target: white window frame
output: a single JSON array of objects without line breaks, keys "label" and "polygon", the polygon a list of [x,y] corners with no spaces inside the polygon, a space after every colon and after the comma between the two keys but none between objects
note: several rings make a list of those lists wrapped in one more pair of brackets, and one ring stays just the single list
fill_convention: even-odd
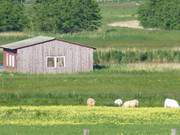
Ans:
[{"label": "white window frame", "polygon": [[12,61],[11,59],[12,63],[12,67],[15,67],[15,57],[16,56],[12,55]]},{"label": "white window frame", "polygon": [[54,58],[54,56],[47,56],[46,59],[46,67],[49,68],[55,68],[55,58],[54,61],[54,67],[48,67],[48,58]]},{"label": "white window frame", "polygon": [[11,54],[7,53],[6,56],[6,66],[9,67],[15,67],[15,56]]},{"label": "white window frame", "polygon": [[[57,68],[61,68],[65,67],[66,63],[65,58],[65,56],[57,56],[55,59],[56,63],[55,61],[55,67]],[[57,58],[63,58],[64,62],[64,66],[60,67],[57,67]]]},{"label": "white window frame", "polygon": [[[64,68],[66,64],[65,63],[66,63],[65,58],[65,56],[47,56],[46,59],[46,67],[49,68]],[[64,59],[64,66],[62,67],[57,67],[57,58],[63,58]],[[48,67],[48,58],[54,58],[54,67]]]}]

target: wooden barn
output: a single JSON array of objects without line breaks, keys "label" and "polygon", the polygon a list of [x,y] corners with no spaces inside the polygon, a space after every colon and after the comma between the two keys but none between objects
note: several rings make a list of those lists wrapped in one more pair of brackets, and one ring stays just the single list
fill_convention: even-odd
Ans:
[{"label": "wooden barn", "polygon": [[61,40],[57,40],[56,38],[50,37],[49,37],[40,36],[32,38],[12,43],[1,46],[3,49],[3,67],[4,71],[16,72],[29,73],[66,73],[81,72],[85,72],[92,71],[93,69],[93,52],[94,48],[76,43],[69,42]]}]

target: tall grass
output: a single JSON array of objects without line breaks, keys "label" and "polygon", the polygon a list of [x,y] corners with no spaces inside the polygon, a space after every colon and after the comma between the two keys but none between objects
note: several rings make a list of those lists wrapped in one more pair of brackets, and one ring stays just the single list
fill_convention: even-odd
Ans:
[{"label": "tall grass", "polygon": [[97,49],[94,53],[94,60],[95,64],[113,64],[130,63],[146,62],[163,63],[169,63],[176,62],[174,63],[180,62],[180,50],[178,49],[141,49],[121,49],[123,50],[117,49]]},{"label": "tall grass", "polygon": [[[9,43],[14,42],[25,39],[29,37],[27,34],[20,32],[1,32],[0,35],[0,45],[3,45]],[[0,47],[0,64],[4,63],[3,62],[3,57],[2,50]]]},{"label": "tall grass", "polygon": [[107,3],[111,2],[116,3],[129,2],[141,2],[146,0],[96,0],[97,2],[102,3]]},{"label": "tall grass", "polygon": [[1,33],[0,34],[0,45],[1,45],[13,42],[25,39],[29,37],[27,34],[19,32],[3,32]]},{"label": "tall grass", "polygon": [[117,64],[103,65],[104,67],[104,69],[101,69],[105,72],[115,73],[122,72],[130,72],[128,73],[133,72],[162,72],[162,73],[170,71],[174,71],[179,72],[180,70],[180,63],[130,63],[128,64]]}]

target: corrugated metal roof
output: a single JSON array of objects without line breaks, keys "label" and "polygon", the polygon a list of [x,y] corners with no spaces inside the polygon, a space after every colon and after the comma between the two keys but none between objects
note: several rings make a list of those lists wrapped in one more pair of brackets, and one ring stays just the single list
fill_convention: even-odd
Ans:
[{"label": "corrugated metal roof", "polygon": [[12,49],[12,50],[25,47],[38,44],[49,41],[56,39],[53,37],[39,36],[38,37],[34,37],[34,38],[27,39],[20,41],[12,43],[11,43],[4,45],[0,46],[3,48],[10,49]]}]

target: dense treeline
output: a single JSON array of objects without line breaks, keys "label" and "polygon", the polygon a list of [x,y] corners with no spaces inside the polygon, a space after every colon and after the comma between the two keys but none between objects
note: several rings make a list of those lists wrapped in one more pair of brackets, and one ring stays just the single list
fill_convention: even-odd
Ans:
[{"label": "dense treeline", "polygon": [[167,49],[161,50],[163,49],[157,50],[159,49],[153,50],[147,50],[129,49],[124,50],[112,49],[98,49],[94,54],[94,63],[97,64],[113,64],[130,63],[148,62],[169,63],[174,62],[180,62],[180,50],[165,50]]},{"label": "dense treeline", "polygon": [[[5,0],[0,0],[0,31],[21,31],[25,29],[28,29],[32,31],[58,32],[61,33],[76,32],[85,30],[90,31],[97,29],[101,24],[101,18],[100,9],[96,1],[94,0],[78,0],[74,1],[70,0],[63,1],[65,0],[37,0],[33,1],[15,0],[11,0],[3,1]],[[24,6],[24,2],[28,5]]]},{"label": "dense treeline", "polygon": [[93,0],[74,0],[76,1],[68,0],[37,0],[35,4],[34,5],[34,9],[35,15],[33,18],[34,22],[33,26],[37,29],[41,31],[48,31],[64,33],[70,32],[74,32],[86,30],[92,30],[97,29],[100,24],[100,20],[101,18],[100,14],[100,10],[97,3]]},{"label": "dense treeline", "polygon": [[9,31],[22,31],[24,28],[27,22],[27,19],[25,15],[25,8],[23,4],[21,3],[24,1],[18,0],[0,0],[0,32]]},{"label": "dense treeline", "polygon": [[170,30],[171,29],[179,30],[180,28],[180,0],[149,0],[146,2],[140,7],[138,12],[139,14],[139,19],[144,27],[157,28],[166,29]]}]

